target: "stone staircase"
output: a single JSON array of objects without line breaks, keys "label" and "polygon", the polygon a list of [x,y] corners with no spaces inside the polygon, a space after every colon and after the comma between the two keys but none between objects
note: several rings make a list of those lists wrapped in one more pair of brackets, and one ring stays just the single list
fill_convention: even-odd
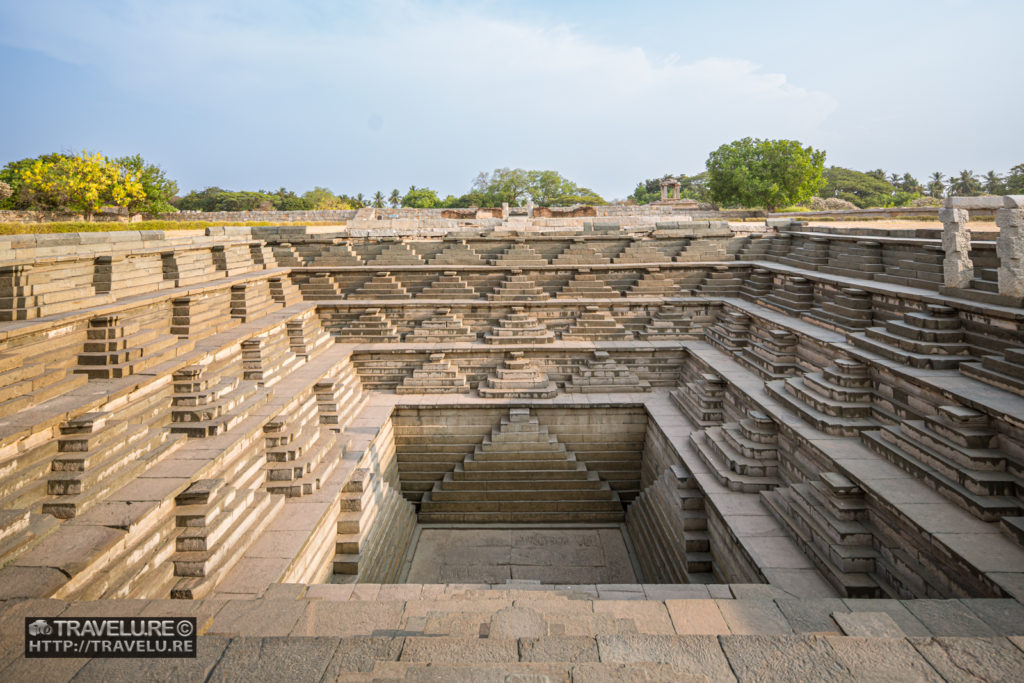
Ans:
[{"label": "stone staircase", "polygon": [[877,428],[879,424],[872,416],[873,392],[869,367],[856,361],[837,359],[832,366],[826,368],[821,372],[806,372],[802,376],[766,382],[764,391],[792,411],[800,415],[803,420],[820,431],[836,436],[856,436],[862,431]]},{"label": "stone staircase", "polygon": [[680,286],[670,274],[658,268],[647,268],[641,278],[626,293],[626,297],[672,297],[680,295]]},{"label": "stone staircase", "polygon": [[402,299],[410,298],[410,295],[398,280],[387,271],[382,271],[377,273],[357,289],[350,297],[375,300]]},{"label": "stone staircase", "polygon": [[626,514],[626,525],[632,539],[645,583],[698,584],[714,583],[713,565],[704,500],[693,478],[682,466],[677,465],[665,469],[651,485],[644,489],[629,507]]},{"label": "stone staircase", "polygon": [[559,392],[556,384],[531,361],[523,357],[523,352],[510,352],[501,365],[478,386],[478,393],[485,398],[531,398],[538,399],[554,397]]},{"label": "stone staircase", "polygon": [[844,332],[853,332],[863,330],[872,326],[873,322],[872,305],[872,297],[870,293],[862,289],[850,287],[842,287],[836,295],[829,300],[823,300],[820,304],[813,307],[805,314],[805,318],[829,328]]},{"label": "stone staircase", "polygon": [[747,344],[740,349],[735,357],[739,362],[765,380],[783,379],[798,371],[797,360],[798,337],[785,328],[772,328],[765,325],[754,325],[751,330]]},{"label": "stone staircase", "polygon": [[435,394],[468,393],[471,388],[465,376],[459,369],[457,365],[446,359],[443,353],[429,354],[427,362],[415,370],[412,375],[405,378],[395,390],[397,394]]},{"label": "stone staircase", "polygon": [[778,451],[778,430],[773,420],[760,411],[750,410],[746,418],[690,433],[689,441],[695,451],[709,467],[712,475],[731,491],[750,493],[773,489],[781,484],[778,475],[779,462]]},{"label": "stone staircase", "polygon": [[697,288],[697,293],[704,296],[717,297],[737,297],[744,280],[744,271],[732,269],[727,266],[714,266]]},{"label": "stone staircase", "polygon": [[489,344],[547,344],[555,341],[555,334],[521,307],[512,307],[511,312],[505,317],[499,320],[498,325],[492,328],[491,332],[485,332],[483,336],[485,342]]},{"label": "stone staircase", "polygon": [[961,362],[975,361],[965,337],[965,333],[956,309],[941,305],[927,305],[925,312],[910,312],[905,314],[902,320],[889,320],[884,322],[882,327],[868,327],[863,333],[851,334],[850,339],[855,346],[874,352],[884,357],[913,367],[939,370],[956,369]]},{"label": "stone staircase", "polygon": [[433,281],[417,294],[417,298],[442,299],[477,299],[478,295],[474,288],[459,276],[457,271],[443,271],[442,275]]},{"label": "stone staircase", "polygon": [[261,488],[272,494],[281,494],[290,498],[310,495],[318,491],[337,466],[344,455],[345,445],[340,440],[336,431],[321,425],[319,417],[319,405],[314,386],[309,386],[303,393],[290,401],[275,418],[263,426],[266,460],[265,469],[266,479]]},{"label": "stone staircase", "polygon": [[718,425],[723,422],[723,401],[727,384],[723,378],[714,373],[702,373],[692,368],[687,368],[681,377],[680,386],[670,393],[671,400],[690,420],[697,428],[705,428]]},{"label": "stone staircase", "polygon": [[188,342],[179,342],[175,335],[158,332],[159,324],[154,315],[135,317],[126,320],[118,315],[105,315],[90,319],[83,353],[78,354],[78,364],[74,372],[86,375],[90,379],[106,379],[123,377],[140,372],[191,350],[194,344]]},{"label": "stone staircase", "polygon": [[375,474],[368,466],[356,469],[343,490],[337,524],[336,551],[332,570],[338,582],[374,583],[393,583],[398,581],[404,568],[406,554],[416,528],[416,514],[412,505],[379,474]]},{"label": "stone staircase", "polygon": [[629,341],[633,340],[633,334],[628,331],[606,311],[597,306],[585,306],[582,313],[578,315],[565,331],[561,335],[561,339],[567,341]]},{"label": "stone staircase", "polygon": [[410,248],[405,242],[400,241],[388,245],[374,258],[366,264],[370,266],[391,266],[424,265],[423,259]]},{"label": "stone staircase", "polygon": [[549,265],[548,260],[535,251],[532,247],[521,241],[510,246],[498,257],[490,260],[490,265],[514,268],[521,268],[543,266]]},{"label": "stone staircase", "polygon": [[527,408],[512,408],[509,413],[481,444],[428,492],[423,495],[418,519],[422,523],[478,523],[489,522],[518,523],[621,522],[624,518],[622,504],[614,491],[539,423]]},{"label": "stone staircase", "polygon": [[550,295],[519,270],[512,270],[509,274],[494,291],[487,294],[488,300],[508,302],[519,301],[541,301],[549,299]]},{"label": "stone staircase", "polygon": [[612,263],[618,264],[669,263],[675,254],[670,255],[658,248],[657,244],[654,240],[633,239],[623,250],[619,255],[612,259]]},{"label": "stone staircase", "polygon": [[762,268],[754,268],[739,287],[738,296],[743,299],[755,303],[759,303],[765,297],[771,293],[772,287],[772,275],[769,270]]},{"label": "stone staircase", "polygon": [[939,406],[937,415],[930,415],[921,420],[905,420],[894,426],[883,426],[879,431],[863,431],[860,438],[870,449],[921,480],[980,519],[991,522],[1003,522],[1004,529],[1019,543],[1024,544],[1024,466],[1018,457],[1000,447],[1003,436],[992,430],[985,414],[956,405]]},{"label": "stone staircase", "polygon": [[588,359],[565,384],[565,392],[570,393],[610,393],[647,391],[651,388],[649,382],[640,379],[625,366],[617,362],[605,351],[595,351],[592,358]]},{"label": "stone staircase", "polygon": [[879,557],[872,544],[872,533],[866,522],[868,513],[863,492],[845,477],[835,472],[822,472],[818,480],[798,483],[760,493],[762,500],[787,529],[829,582],[846,598],[878,598],[889,597],[890,593],[878,580],[876,563]]},{"label": "stone staircase", "polygon": [[713,346],[731,355],[740,355],[750,342],[751,317],[745,314],[726,308],[721,311],[714,323],[704,329],[705,339]]},{"label": "stone staircase", "polygon": [[979,362],[963,362],[958,366],[961,374],[981,381],[996,387],[1024,397],[1024,347],[1006,348],[1001,355],[983,355]]},{"label": "stone staircase", "polygon": [[815,301],[814,294],[814,283],[805,278],[796,276],[782,276],[781,287],[777,281],[771,293],[764,297],[759,303],[787,314],[798,318],[813,307]]},{"label": "stone staircase", "polygon": [[429,264],[433,266],[482,266],[486,264],[483,258],[476,252],[463,240],[459,240],[454,243],[446,247],[429,261]]},{"label": "stone staircase", "polygon": [[679,307],[668,303],[659,307],[654,313],[651,319],[637,335],[641,341],[674,341],[698,338],[698,332],[693,330],[693,320]]},{"label": "stone staircase", "polygon": [[569,282],[556,294],[556,298],[620,298],[621,294],[616,290],[609,286],[605,280],[596,276],[586,268],[580,268]]},{"label": "stone staircase", "polygon": [[398,342],[402,339],[400,334],[391,322],[379,308],[369,308],[364,310],[355,319],[342,328],[338,334],[339,340],[349,342],[367,342],[371,343]]},{"label": "stone staircase", "polygon": [[461,315],[453,312],[448,307],[440,310],[425,319],[414,329],[405,335],[404,342],[409,343],[442,343],[473,342],[477,341],[477,336],[465,323]]},{"label": "stone staircase", "polygon": [[231,286],[230,315],[242,323],[254,320],[262,317],[278,306],[271,294],[269,281],[263,281],[245,283]]},{"label": "stone staircase", "polygon": [[610,262],[609,258],[584,241],[584,238],[575,238],[572,244],[550,261],[552,265],[560,266],[581,265],[591,265],[606,264]]}]

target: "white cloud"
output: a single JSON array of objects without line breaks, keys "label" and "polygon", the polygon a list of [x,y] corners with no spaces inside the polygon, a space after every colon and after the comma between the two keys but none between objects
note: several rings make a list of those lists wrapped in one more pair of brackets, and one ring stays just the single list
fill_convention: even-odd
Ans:
[{"label": "white cloud", "polygon": [[[183,99],[202,109],[214,126],[235,122],[210,138],[231,150],[247,148],[232,136],[260,135],[274,144],[274,132],[287,132],[285,145],[315,168],[344,148],[350,181],[366,174],[368,185],[431,184],[448,193],[464,190],[477,171],[505,165],[554,168],[608,195],[624,195],[639,178],[669,171],[698,170],[709,151],[721,143],[743,136],[798,138],[811,143],[837,104],[831,94],[804,89],[750,61],[711,56],[688,63],[675,54],[654,55],[637,46],[599,44],[567,28],[506,21],[478,10],[444,4],[428,11],[412,3],[375,3],[369,11],[328,4],[307,4],[296,10],[292,4],[127,2],[108,5],[68,2],[24,3],[7,11],[11,20],[0,31],[0,41],[99,70],[116,88],[162,96],[170,109]],[[219,162],[213,146],[207,164],[239,165],[237,156]],[[253,164],[276,162],[266,154],[253,156]]]}]

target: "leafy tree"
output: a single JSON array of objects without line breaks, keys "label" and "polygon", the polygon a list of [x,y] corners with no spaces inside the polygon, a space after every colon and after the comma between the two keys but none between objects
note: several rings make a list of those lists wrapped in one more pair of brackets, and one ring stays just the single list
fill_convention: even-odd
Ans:
[{"label": "leafy tree", "polygon": [[87,221],[91,221],[93,214],[101,208],[108,205],[126,207],[146,197],[142,184],[135,175],[98,153],[92,155],[84,151],[78,156],[58,155],[54,161],[35,160],[27,167],[20,170],[21,192],[26,194],[32,203],[51,210],[70,210],[83,213]]},{"label": "leafy tree", "polygon": [[397,188],[393,189],[389,197],[389,203],[392,208],[399,208],[401,205],[401,194]]},{"label": "leafy tree", "polygon": [[1003,181],[1004,190],[1006,194],[1024,194],[1024,164],[1018,164],[1010,169],[1008,174]]},{"label": "leafy tree", "polygon": [[905,192],[915,194],[923,194],[924,189],[917,180],[909,173],[904,173],[898,185]]},{"label": "leafy tree", "polygon": [[42,161],[48,163],[54,163],[60,158],[67,155],[57,153],[42,155],[35,158],[27,158],[7,163],[0,171],[0,181],[5,183],[11,188],[11,194],[6,198],[0,198],[0,209],[17,210],[27,210],[45,208],[34,204],[31,196],[26,192],[22,192],[22,172],[28,169],[37,161]]},{"label": "leafy tree", "polygon": [[895,206],[895,196],[898,190],[886,180],[871,172],[867,173],[841,167],[834,166],[825,170],[823,174],[825,184],[822,190],[822,197],[836,197],[851,202],[860,208]]},{"label": "leafy tree", "polygon": [[528,173],[522,169],[512,169],[507,168],[495,169],[490,175],[482,171],[473,182],[472,190],[480,194],[483,206],[498,206],[506,202],[512,205],[519,205],[524,202],[529,195],[528,190],[530,179]]},{"label": "leafy tree", "polygon": [[973,171],[968,170],[964,170],[956,177],[951,179],[949,189],[951,194],[959,196],[974,196],[981,193],[981,184]]},{"label": "leafy tree", "polygon": [[902,178],[899,174],[894,172],[889,175],[887,179],[890,185],[896,186],[900,186]]},{"label": "leafy tree", "polygon": [[721,146],[710,155],[706,163],[708,173],[707,182],[713,201],[725,205],[762,206],[771,212],[777,208],[809,199],[821,187],[825,152],[802,146],[797,140],[761,140],[747,137]]},{"label": "leafy tree", "polygon": [[865,173],[880,180],[886,180],[886,174],[883,169],[878,168]]},{"label": "leafy tree", "polygon": [[441,206],[442,202],[435,191],[427,187],[421,188],[411,186],[408,192],[401,198],[400,202],[403,207],[416,208],[436,208]]},{"label": "leafy tree", "polygon": [[936,198],[940,198],[944,196],[946,187],[945,182],[945,177],[943,173],[936,171],[931,176],[927,187],[929,195]]},{"label": "leafy tree", "polygon": [[335,195],[327,188],[315,186],[313,190],[308,191],[302,195],[302,198],[310,210],[338,210],[350,208],[349,204],[339,197]]},{"label": "leafy tree", "polygon": [[996,195],[1003,194],[1004,188],[1002,177],[993,170],[991,170],[984,176],[983,183],[983,188],[985,192]]},{"label": "leafy tree", "polygon": [[532,170],[502,168],[494,170],[491,174],[481,172],[474,181],[471,192],[455,200],[457,206],[498,206],[506,202],[512,205],[522,205],[528,198],[539,206],[566,205],[581,203],[592,204],[604,204],[605,200],[592,190],[577,185],[557,172],[548,170]]},{"label": "leafy tree", "polygon": [[382,192],[378,190],[374,195],[371,202],[373,207],[378,208],[384,208],[385,201],[384,196]]},{"label": "leafy tree", "polygon": [[178,186],[176,182],[167,178],[164,171],[154,164],[146,163],[139,154],[117,158],[116,163],[122,167],[125,171],[138,179],[143,188],[144,196],[141,200],[131,202],[127,207],[130,213],[158,213],[173,212],[177,210],[171,203],[171,199],[178,193]]}]

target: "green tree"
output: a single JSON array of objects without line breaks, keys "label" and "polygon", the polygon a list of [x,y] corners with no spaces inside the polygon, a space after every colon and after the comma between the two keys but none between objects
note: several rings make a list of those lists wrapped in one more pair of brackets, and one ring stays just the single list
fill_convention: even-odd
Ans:
[{"label": "green tree", "polygon": [[311,190],[306,192],[302,195],[302,199],[308,205],[310,210],[338,210],[350,208],[349,204],[335,194],[327,188],[316,186]]},{"label": "green tree", "polygon": [[886,180],[880,178],[874,173],[867,173],[841,167],[832,166],[822,172],[825,183],[821,191],[821,197],[836,197],[851,202],[860,208],[894,206],[894,194],[898,190]]},{"label": "green tree", "polygon": [[981,184],[973,171],[967,170],[962,170],[961,173],[950,181],[949,190],[951,195],[962,196],[974,196],[981,193]]},{"label": "green tree", "polygon": [[918,181],[909,173],[904,173],[898,185],[905,192],[916,194],[923,194],[924,189]]},{"label": "green tree", "polygon": [[769,211],[809,199],[821,188],[825,152],[817,150],[793,140],[762,140],[749,137],[720,146],[707,159],[707,184],[713,200],[723,205],[762,206]]},{"label": "green tree", "polygon": [[5,198],[0,198],[0,209],[13,210],[22,210],[41,209],[45,207],[33,204],[32,196],[26,192],[22,192],[22,172],[28,169],[37,161],[42,161],[48,163],[54,163],[66,154],[55,153],[44,155],[34,158],[25,158],[7,163],[0,171],[0,181],[5,183],[11,188],[11,194]]},{"label": "green tree", "polygon": [[91,221],[94,213],[104,206],[126,207],[145,198],[143,187],[138,178],[115,162],[98,153],[93,154],[83,151],[79,156],[59,155],[52,161],[37,159],[20,171],[20,192],[25,194],[31,203],[43,208],[61,211],[69,210],[82,213],[87,221]]},{"label": "green tree", "polygon": [[399,208],[401,205],[401,194],[397,188],[393,189],[389,197],[389,203],[392,208]]},{"label": "green tree", "polygon": [[435,191],[427,187],[419,188],[411,185],[409,190],[401,199],[401,206],[411,208],[436,208],[441,206],[442,202]]},{"label": "green tree", "polygon": [[945,182],[945,177],[943,173],[937,171],[932,173],[927,188],[929,195],[936,198],[940,198],[944,196],[946,187]]},{"label": "green tree", "polygon": [[378,208],[384,208],[385,203],[385,199],[383,193],[378,190],[374,195],[371,203],[373,207]]},{"label": "green tree", "polygon": [[984,191],[990,194],[998,195],[1004,192],[1003,178],[993,170],[990,170],[984,177],[982,182]]},{"label": "green tree", "polygon": [[517,206],[524,202],[529,195],[530,178],[528,172],[522,169],[512,169],[506,168],[496,169],[490,174],[482,171],[473,182],[472,191],[478,192],[484,206],[499,206],[505,202]]},{"label": "green tree", "polygon": [[1003,181],[1004,190],[1005,194],[1024,194],[1024,164],[1020,164],[1011,168],[1009,172]]},{"label": "green tree", "polygon": [[138,179],[143,188],[144,196],[141,200],[133,201],[127,207],[130,213],[158,213],[173,212],[178,210],[170,203],[179,190],[176,182],[167,178],[165,173],[159,166],[145,162],[139,153],[134,155],[119,158],[115,161],[124,170]]}]

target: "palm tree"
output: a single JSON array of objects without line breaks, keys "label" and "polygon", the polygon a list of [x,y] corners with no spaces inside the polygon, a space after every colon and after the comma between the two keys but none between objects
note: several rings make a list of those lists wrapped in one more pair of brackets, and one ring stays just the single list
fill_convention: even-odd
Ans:
[{"label": "palm tree", "polygon": [[980,184],[975,174],[969,170],[962,170],[959,176],[951,179],[950,186],[950,193],[959,196],[972,196],[976,194],[980,188]]},{"label": "palm tree", "polygon": [[983,185],[985,192],[992,194],[1001,194],[1003,187],[1003,178],[992,170],[991,170],[984,176]]},{"label": "palm tree", "polygon": [[896,187],[900,186],[901,177],[899,174],[894,172],[888,176],[888,182],[892,185]]},{"label": "palm tree", "polygon": [[378,190],[374,195],[372,201],[372,206],[376,208],[384,208],[385,202],[385,198],[382,192]]},{"label": "palm tree", "polygon": [[905,173],[901,180],[900,186],[905,192],[916,193],[921,193],[923,189],[918,181],[910,173]]},{"label": "palm tree", "polygon": [[358,193],[354,198],[357,203],[359,208],[366,206],[366,201],[362,193]]},{"label": "palm tree", "polygon": [[390,195],[389,200],[390,206],[393,208],[398,208],[401,204],[401,195],[397,189],[393,189]]},{"label": "palm tree", "polygon": [[943,196],[945,189],[945,177],[943,173],[936,171],[931,176],[927,187],[929,195],[936,198],[939,198]]}]

